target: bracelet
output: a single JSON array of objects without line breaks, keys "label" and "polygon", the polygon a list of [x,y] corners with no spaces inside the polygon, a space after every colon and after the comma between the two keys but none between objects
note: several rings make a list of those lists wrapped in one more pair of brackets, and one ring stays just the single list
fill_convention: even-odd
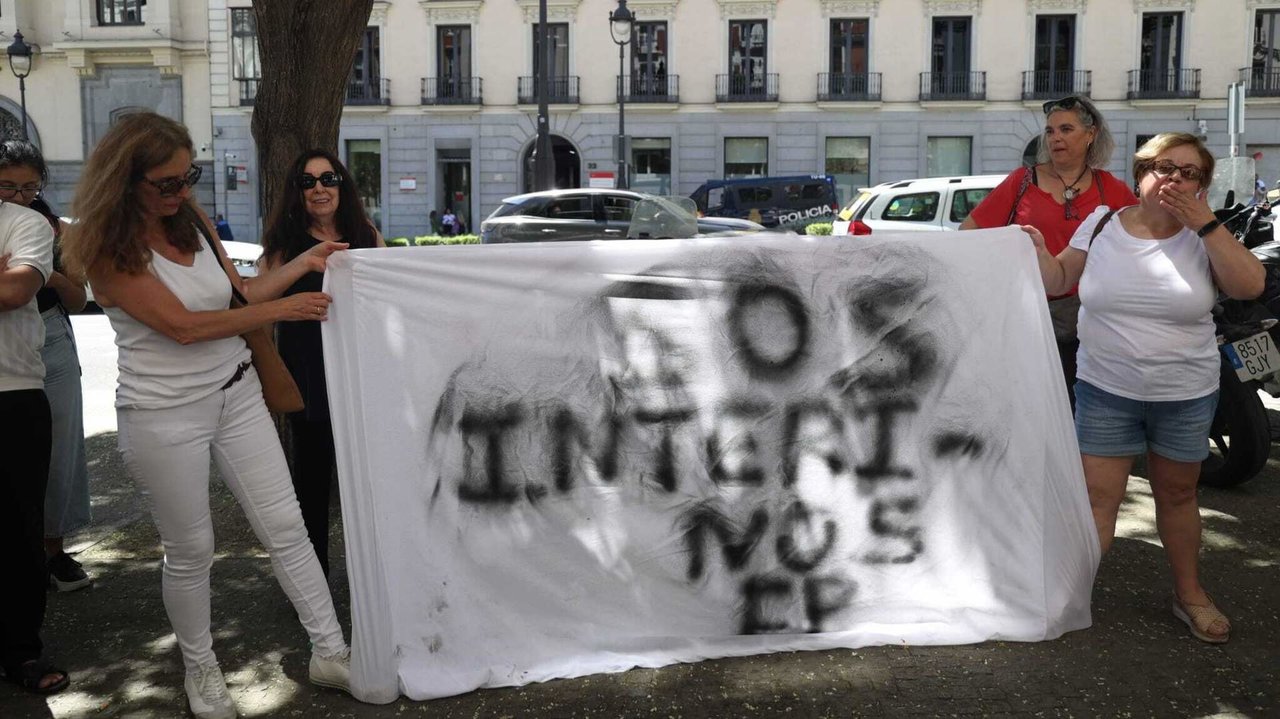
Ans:
[{"label": "bracelet", "polygon": [[1212,232],[1222,225],[1221,219],[1214,219],[1199,229],[1196,233],[1198,237],[1203,238],[1208,234]]}]

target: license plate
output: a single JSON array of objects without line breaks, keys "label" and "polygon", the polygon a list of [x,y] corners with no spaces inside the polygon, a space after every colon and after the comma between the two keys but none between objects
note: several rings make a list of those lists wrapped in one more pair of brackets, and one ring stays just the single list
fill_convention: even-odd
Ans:
[{"label": "license plate", "polygon": [[1280,355],[1269,333],[1264,331],[1245,339],[1225,344],[1222,347],[1238,376],[1243,381],[1259,379],[1280,370]]}]

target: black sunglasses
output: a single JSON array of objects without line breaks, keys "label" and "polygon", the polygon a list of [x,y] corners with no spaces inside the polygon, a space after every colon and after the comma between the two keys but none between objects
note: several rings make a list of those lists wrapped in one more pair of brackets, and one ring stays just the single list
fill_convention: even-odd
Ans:
[{"label": "black sunglasses", "polygon": [[1078,96],[1070,96],[1059,99],[1046,101],[1042,106],[1043,114],[1048,115],[1057,110],[1073,110],[1079,108],[1092,119],[1096,119],[1086,104]]},{"label": "black sunglasses", "polygon": [[304,173],[296,179],[296,183],[299,188],[304,190],[313,188],[319,182],[323,187],[330,188],[338,186],[342,181],[342,177],[337,172],[331,171],[322,172],[319,177]]},{"label": "black sunglasses", "polygon": [[193,164],[184,176],[163,178],[158,180],[152,180],[143,176],[142,180],[156,188],[162,196],[172,196],[177,194],[185,188],[193,186],[197,183],[202,174],[202,168]]}]

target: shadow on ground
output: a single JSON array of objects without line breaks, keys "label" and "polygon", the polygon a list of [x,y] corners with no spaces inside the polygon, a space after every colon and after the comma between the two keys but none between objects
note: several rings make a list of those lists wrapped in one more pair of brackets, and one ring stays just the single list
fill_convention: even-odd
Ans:
[{"label": "shadow on ground", "polygon": [[[1101,567],[1095,589],[1094,628],[1042,643],[993,642],[956,647],[878,647],[849,651],[792,653],[713,661],[472,693],[447,699],[372,706],[306,683],[307,640],[243,516],[219,481],[212,493],[219,554],[213,570],[215,646],[242,716],[359,718],[422,714],[434,717],[823,717],[981,714],[991,716],[1275,716],[1280,713],[1275,676],[1280,662],[1280,616],[1276,594],[1280,578],[1280,465],[1275,454],[1262,476],[1235,489],[1202,491],[1205,522],[1204,580],[1236,625],[1231,643],[1212,647],[1193,640],[1168,612],[1169,585],[1144,480],[1131,479],[1120,539]],[[76,541],[88,547],[79,555],[98,580],[92,590],[51,596],[45,634],[50,654],[74,673],[72,690],[46,701],[21,696],[9,686],[0,690],[0,717],[185,717],[181,662],[161,603],[158,540],[138,495],[121,470],[113,434],[91,438],[97,530]],[[340,517],[335,516],[333,590],[344,625],[349,631],[348,590],[342,554]]]}]

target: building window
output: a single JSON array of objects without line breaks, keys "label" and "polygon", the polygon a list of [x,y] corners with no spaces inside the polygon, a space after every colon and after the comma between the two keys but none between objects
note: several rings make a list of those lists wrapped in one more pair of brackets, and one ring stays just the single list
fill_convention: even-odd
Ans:
[{"label": "building window", "polygon": [[1182,65],[1181,59],[1182,12],[1169,12],[1167,13],[1148,13],[1143,15],[1140,48],[1141,90],[1154,90],[1163,88],[1171,84],[1170,80],[1175,76]]},{"label": "building window", "polygon": [[633,30],[631,49],[631,95],[667,95],[666,80],[669,69],[668,46],[668,27],[665,21],[636,23]]},{"label": "building window", "polygon": [[472,75],[471,64],[471,26],[439,26],[437,30],[437,56],[438,98],[454,98],[463,97],[471,93],[470,79]]},{"label": "building window", "polygon": [[857,190],[870,184],[869,169],[870,137],[828,137],[826,140],[825,173],[835,178],[840,204],[843,205],[854,196]]},{"label": "building window", "polygon": [[[569,29],[567,23],[550,23],[548,27],[548,33],[551,45],[551,64],[549,68],[548,76],[552,82],[552,94],[557,95],[555,83],[569,76]],[[534,77],[540,74],[543,61],[543,54],[538,26],[535,22],[532,26],[533,38],[533,60],[532,65]]]},{"label": "building window", "polygon": [[231,45],[232,77],[240,86],[240,104],[251,104],[255,98],[261,76],[261,69],[256,28],[256,17],[252,8],[237,8],[231,10]]},{"label": "building window", "polygon": [[969,96],[971,88],[970,64],[971,46],[971,19],[967,17],[939,17],[933,19],[930,72],[928,90],[932,99],[942,99]]},{"label": "building window", "polygon": [[729,22],[728,50],[730,83],[730,94],[747,94],[753,91],[764,92],[766,85],[767,59],[767,26],[765,20],[736,20]]},{"label": "building window", "polygon": [[1075,28],[1076,19],[1075,15],[1041,15],[1036,17],[1036,31],[1034,57],[1033,92],[1067,96],[1075,91],[1073,79],[1074,65]]},{"label": "building window", "polygon": [[366,215],[380,231],[384,229],[382,221],[382,159],[381,144],[379,140],[346,140],[346,164],[354,182]]},{"label": "building window", "polygon": [[632,153],[630,186],[632,190],[658,195],[668,195],[672,194],[671,175],[671,140],[667,138],[632,138]]},{"label": "building window", "polygon": [[97,0],[97,17],[99,25],[139,25],[143,23],[142,7],[146,5],[146,0]]},{"label": "building window", "polygon": [[943,137],[928,137],[927,142],[927,177],[956,176],[971,175],[972,137]]},{"label": "building window", "polygon": [[868,71],[868,33],[869,21],[865,19],[833,19],[830,23],[830,64],[829,71],[834,75],[865,75]]},{"label": "building window", "polygon": [[724,148],[724,178],[729,179],[763,177],[768,175],[768,138],[726,138]]},{"label": "building window", "polygon": [[347,102],[357,104],[368,103],[379,104],[383,99],[383,84],[380,66],[380,32],[378,27],[367,27],[357,48],[348,85]]},{"label": "building window", "polygon": [[1280,10],[1259,10],[1256,14],[1250,89],[1255,92],[1264,91],[1274,94],[1280,90],[1280,39]]}]

